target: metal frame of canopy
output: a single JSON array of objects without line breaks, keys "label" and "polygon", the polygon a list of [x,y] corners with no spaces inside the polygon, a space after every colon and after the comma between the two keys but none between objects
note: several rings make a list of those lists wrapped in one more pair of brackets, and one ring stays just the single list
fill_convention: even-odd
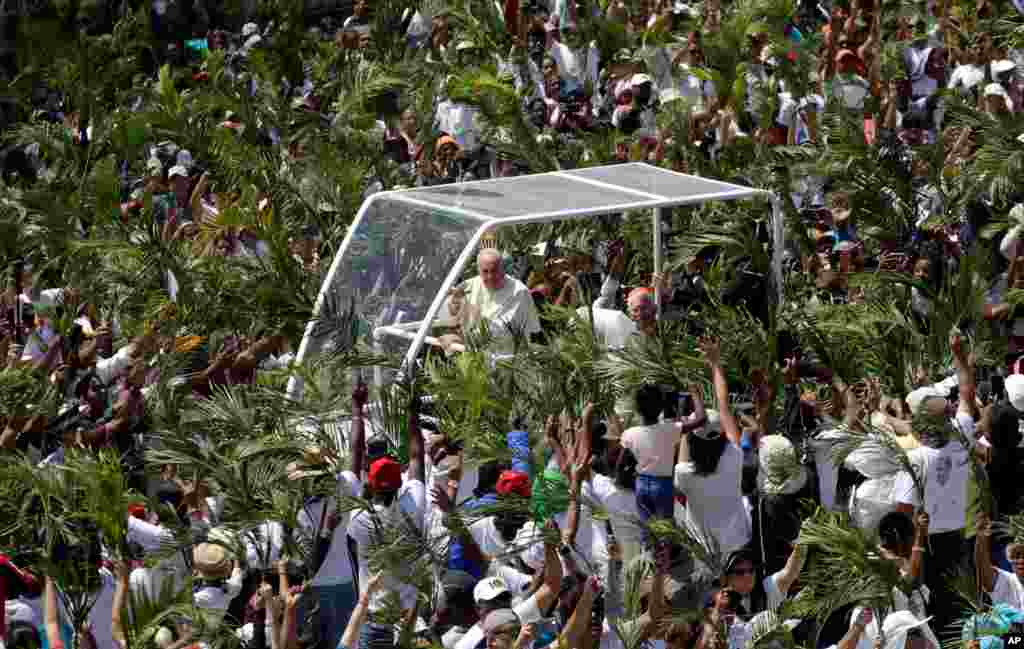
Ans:
[{"label": "metal frame of canopy", "polygon": [[[413,189],[378,193],[368,198],[359,209],[319,291],[313,314],[298,351],[296,361],[302,364],[310,354],[314,327],[356,233],[375,201],[390,200],[421,208],[443,211],[480,224],[445,277],[422,320],[375,327],[373,335],[403,338],[410,342],[405,357],[405,367],[411,366],[424,343],[437,344],[428,333],[450,290],[472,258],[484,236],[502,226],[550,222],[568,219],[577,219],[641,209],[652,209],[654,272],[662,272],[662,210],[666,208],[707,202],[765,197],[772,203],[773,271],[777,284],[781,287],[781,264],[783,221],[780,201],[771,192],[675,172],[642,163],[629,163]],[[300,377],[292,377],[288,386],[288,396],[298,396],[302,388]],[[555,209],[537,209],[537,203],[548,204]],[[564,191],[554,191],[563,185]]]}]

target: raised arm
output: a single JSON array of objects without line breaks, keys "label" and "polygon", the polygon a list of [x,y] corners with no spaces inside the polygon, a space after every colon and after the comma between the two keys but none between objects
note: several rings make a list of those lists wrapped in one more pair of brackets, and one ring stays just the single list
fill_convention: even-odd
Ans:
[{"label": "raised arm", "polygon": [[[544,538],[545,548],[545,554],[544,575],[542,584],[534,595],[538,610],[543,612],[548,611],[557,599],[561,587],[562,575],[562,566],[559,558],[554,534],[545,534]],[[553,526],[549,526],[547,531],[554,531]]]},{"label": "raised arm", "polygon": [[781,571],[774,576],[776,584],[782,594],[787,595],[792,587],[799,577],[804,565],[807,554],[805,546],[797,544],[793,546],[786,563]]},{"label": "raised arm", "polygon": [[122,612],[127,602],[128,597],[130,568],[126,561],[119,561],[115,567],[117,581],[112,603],[111,622],[112,637],[120,647],[126,649],[128,645],[122,621]]},{"label": "raised arm", "polygon": [[410,480],[417,480],[425,483],[425,453],[424,442],[419,423],[419,396],[414,396],[409,404],[408,437],[409,465],[408,472]]},{"label": "raised arm", "polygon": [[361,481],[364,468],[366,446],[365,441],[365,423],[363,417],[363,411],[368,399],[368,388],[361,380],[352,391],[352,430],[349,453],[350,459],[350,470]]},{"label": "raised arm", "polygon": [[995,571],[992,564],[991,551],[991,521],[987,513],[981,512],[976,517],[977,538],[975,545],[975,562],[980,587],[987,593],[991,593],[995,585]]},{"label": "raised arm", "polygon": [[596,576],[592,576],[587,579],[586,585],[566,626],[560,635],[558,646],[571,647],[584,647],[584,634],[589,631],[594,601],[600,588],[599,580]]},{"label": "raised arm", "polygon": [[741,431],[729,404],[729,391],[726,376],[721,364],[720,351],[720,344],[717,339],[707,338],[701,341],[701,350],[711,371],[711,377],[715,396],[718,402],[722,430],[726,437],[738,447],[741,443]]},{"label": "raised arm", "polygon": [[45,582],[44,621],[47,641],[49,649],[64,649],[64,645],[61,633],[58,612],[58,600],[55,583],[51,577],[47,576]]},{"label": "raised arm", "polygon": [[976,400],[976,385],[973,359],[966,352],[963,348],[963,339],[957,334],[950,336],[950,345],[958,377],[958,387],[959,397],[958,412],[968,415],[973,419],[977,420],[979,416]]},{"label": "raised arm", "polygon": [[367,619],[371,597],[381,586],[384,573],[377,573],[370,578],[359,598],[357,605],[353,611],[347,626],[342,636],[338,649],[355,649],[358,643],[359,634]]},{"label": "raised arm", "polygon": [[680,423],[680,433],[684,435],[693,431],[701,428],[706,424],[707,420],[705,405],[703,401],[702,387],[698,384],[692,384],[689,389],[694,401],[694,412],[690,417]]}]

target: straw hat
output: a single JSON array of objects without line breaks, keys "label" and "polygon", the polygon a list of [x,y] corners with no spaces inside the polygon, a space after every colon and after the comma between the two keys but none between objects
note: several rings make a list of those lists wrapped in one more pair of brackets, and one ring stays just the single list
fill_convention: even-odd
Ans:
[{"label": "straw hat", "polygon": [[205,579],[214,580],[229,577],[232,570],[233,563],[226,548],[221,545],[210,543],[201,543],[193,549],[193,567]]}]

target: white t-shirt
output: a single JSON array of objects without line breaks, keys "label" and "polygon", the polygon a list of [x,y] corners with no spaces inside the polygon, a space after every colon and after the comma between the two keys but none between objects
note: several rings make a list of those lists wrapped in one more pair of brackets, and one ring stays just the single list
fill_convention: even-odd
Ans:
[{"label": "white t-shirt", "polygon": [[474,277],[465,282],[466,304],[478,307],[482,318],[486,320],[490,328],[490,333],[495,336],[507,335],[510,330],[527,334],[539,333],[541,329],[538,314],[531,293],[524,284],[511,276],[506,275],[502,288],[495,290],[487,289],[479,277]]},{"label": "white t-shirt", "polygon": [[[605,342],[610,349],[620,349],[625,347],[630,338],[638,332],[635,322],[628,317],[624,312],[614,309],[594,308],[594,330]],[[584,323],[589,324],[590,310],[586,307],[579,307],[576,314]]]},{"label": "white t-shirt", "polygon": [[[968,502],[967,489],[970,469],[968,453],[958,440],[949,442],[940,449],[933,449],[925,446],[909,451],[909,458],[924,480],[924,506],[930,517],[930,533],[935,534],[963,529],[966,523],[966,514]],[[897,476],[894,488],[895,502],[921,507],[911,474],[904,471]]]},{"label": "white t-shirt", "polygon": [[635,493],[631,490],[618,486],[612,478],[598,473],[594,473],[591,480],[583,484],[582,493],[585,502],[589,500],[596,503],[607,512],[617,538],[622,541],[640,542],[642,536],[640,521],[640,513],[636,504]]},{"label": "white t-shirt", "polygon": [[203,610],[207,623],[212,626],[217,626],[222,622],[224,615],[234,598],[241,592],[243,584],[243,572],[236,567],[229,579],[224,582],[223,586],[206,586],[194,591],[193,600],[196,607]]},{"label": "white t-shirt", "polygon": [[993,566],[995,573],[995,581],[991,595],[993,604],[999,603],[1003,603],[1019,610],[1024,608],[1024,587],[1016,574],[1002,570]]},{"label": "white t-shirt", "polygon": [[[424,522],[424,512],[426,500],[424,484],[416,479],[403,482],[390,508],[379,504],[374,505],[378,518],[385,529],[392,525],[404,525],[407,516],[422,533]],[[364,510],[353,515],[346,532],[356,542],[359,584],[367,584],[370,576],[369,563],[369,549],[375,542],[375,524],[370,514]],[[398,592],[403,608],[412,608],[417,590],[412,586],[404,583],[389,574],[384,574],[383,587],[371,598],[370,611],[378,611],[383,606],[388,592]]]},{"label": "white t-shirt", "polygon": [[[347,513],[344,518],[333,531],[329,549],[323,562],[310,584],[315,587],[352,583],[354,576],[347,540]],[[298,516],[298,521],[300,528],[307,538],[312,536],[320,525],[325,500],[321,499],[305,506]],[[344,471],[338,477],[338,495],[359,497],[362,492],[362,484],[351,471]],[[333,502],[325,503],[333,508]]]},{"label": "white t-shirt", "polygon": [[689,523],[714,535],[722,552],[731,552],[744,547],[751,538],[751,521],[743,500],[741,485],[743,462],[743,451],[732,442],[727,442],[715,471],[711,475],[700,476],[695,473],[696,465],[692,462],[677,464],[675,468],[675,487],[687,496],[685,513]]},{"label": "white t-shirt", "polygon": [[660,422],[650,426],[635,426],[628,429],[622,434],[621,445],[633,452],[637,462],[637,471],[638,475],[669,477],[673,475],[675,445],[679,438],[679,433],[675,422]]}]

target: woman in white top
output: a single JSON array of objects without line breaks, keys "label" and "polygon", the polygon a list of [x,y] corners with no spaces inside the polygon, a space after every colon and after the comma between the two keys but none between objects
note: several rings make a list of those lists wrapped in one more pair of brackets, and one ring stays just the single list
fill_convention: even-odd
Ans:
[{"label": "woman in white top", "polygon": [[714,411],[708,411],[704,428],[682,438],[675,470],[675,488],[687,497],[684,515],[687,525],[696,527],[714,535],[723,553],[729,553],[744,547],[751,538],[750,518],[743,501],[741,486],[743,454],[737,441],[723,435],[720,416]]},{"label": "woman in white top", "polygon": [[683,435],[680,442],[675,473],[675,488],[687,496],[686,515],[689,522],[699,525],[704,531],[714,534],[724,552],[739,549],[749,541],[751,532],[750,521],[742,499],[741,483],[743,455],[740,449],[741,434],[739,426],[729,406],[727,381],[720,360],[720,349],[718,341],[706,340],[702,342],[703,355],[711,370],[713,387],[721,412],[709,411],[703,432],[698,435]]}]

